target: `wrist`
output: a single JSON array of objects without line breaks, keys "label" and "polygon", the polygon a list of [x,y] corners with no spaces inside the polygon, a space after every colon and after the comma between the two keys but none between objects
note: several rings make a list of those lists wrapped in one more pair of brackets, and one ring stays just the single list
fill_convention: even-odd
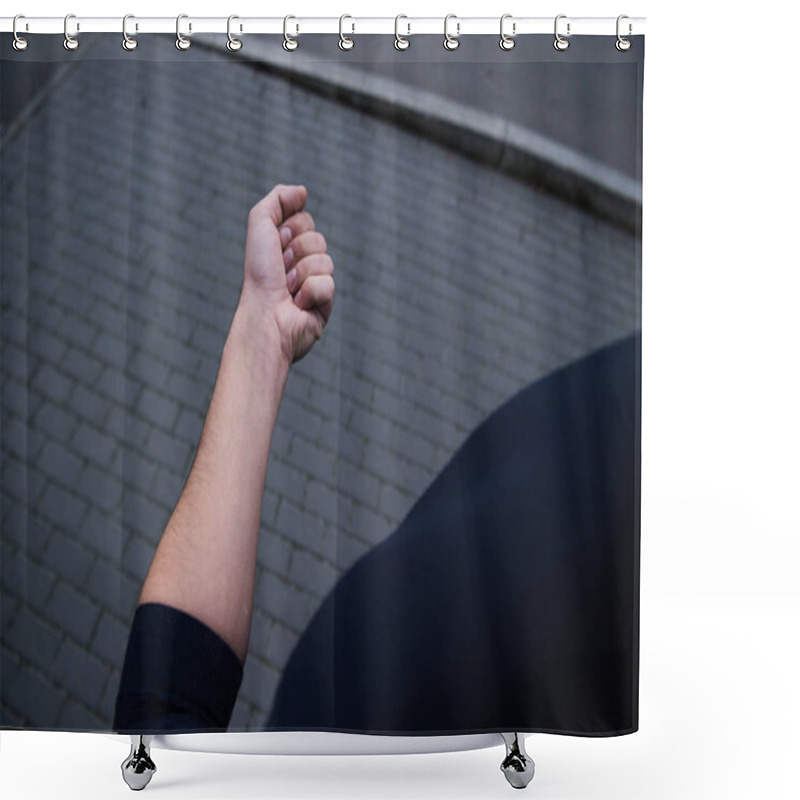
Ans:
[{"label": "wrist", "polygon": [[291,354],[285,346],[277,320],[271,308],[265,305],[258,293],[244,288],[241,293],[228,338],[234,337],[238,333],[245,347],[252,350],[259,363],[272,370],[276,369],[285,376],[291,365]]}]

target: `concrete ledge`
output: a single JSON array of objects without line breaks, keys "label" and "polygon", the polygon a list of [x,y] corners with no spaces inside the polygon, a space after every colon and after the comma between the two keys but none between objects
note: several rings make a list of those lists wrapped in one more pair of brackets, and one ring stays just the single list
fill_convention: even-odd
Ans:
[{"label": "concrete ledge", "polygon": [[[639,231],[641,215],[641,185],[626,175],[555,141],[493,113],[488,113],[442,96],[355,68],[331,62],[294,59],[278,45],[250,39],[240,56],[317,93],[385,119],[523,181],[536,185],[626,229]],[[225,50],[220,43],[207,43],[209,48]]]}]

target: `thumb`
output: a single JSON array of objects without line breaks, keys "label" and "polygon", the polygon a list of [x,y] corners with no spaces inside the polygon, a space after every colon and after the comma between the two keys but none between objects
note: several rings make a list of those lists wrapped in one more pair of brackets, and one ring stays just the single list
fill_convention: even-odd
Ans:
[{"label": "thumb", "polygon": [[286,185],[278,184],[267,195],[252,208],[250,214],[254,221],[270,220],[276,228],[280,226],[287,219],[304,208],[307,198],[307,192],[305,187],[301,185]]}]

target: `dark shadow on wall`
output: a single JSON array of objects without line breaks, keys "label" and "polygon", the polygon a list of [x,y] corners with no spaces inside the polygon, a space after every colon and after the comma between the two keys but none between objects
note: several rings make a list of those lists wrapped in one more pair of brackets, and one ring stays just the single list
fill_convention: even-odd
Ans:
[{"label": "dark shadow on wall", "polygon": [[551,374],[520,392],[476,429],[413,508],[396,532],[357,562],[335,586],[302,636],[284,672],[266,729],[324,729],[396,733],[462,733],[489,730],[534,730],[591,735],[630,733],[638,727],[638,595],[641,339],[637,332]]}]

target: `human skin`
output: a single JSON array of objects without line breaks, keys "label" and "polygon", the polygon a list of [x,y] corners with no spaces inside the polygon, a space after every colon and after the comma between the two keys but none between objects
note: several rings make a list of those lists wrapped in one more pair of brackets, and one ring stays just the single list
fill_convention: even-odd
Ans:
[{"label": "human skin", "polygon": [[334,294],[333,265],[323,236],[315,231],[312,217],[304,209],[308,193],[303,186],[277,186],[251,209],[248,219],[243,282],[239,300],[222,354],[216,382],[192,468],[179,499],[160,540],[140,594],[139,603],[158,602],[184,611],[207,625],[231,646],[241,662],[245,662],[250,634],[261,509],[271,439],[290,365],[303,357],[320,337],[331,314]]}]

